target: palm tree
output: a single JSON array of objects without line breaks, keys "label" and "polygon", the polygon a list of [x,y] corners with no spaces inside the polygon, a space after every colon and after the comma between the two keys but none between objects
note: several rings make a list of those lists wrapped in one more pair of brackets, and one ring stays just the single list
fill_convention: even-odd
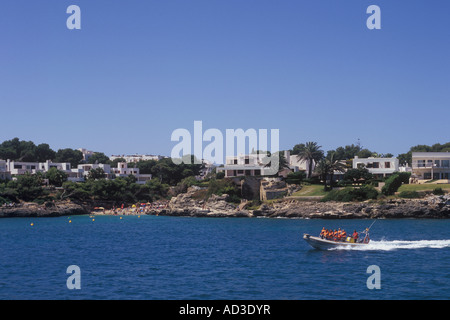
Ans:
[{"label": "palm tree", "polygon": [[297,156],[299,160],[303,160],[308,162],[308,168],[309,166],[308,174],[308,178],[311,178],[313,162],[316,163],[323,158],[323,154],[324,155],[322,150],[320,150],[321,146],[318,145],[317,142],[307,142],[301,150]]},{"label": "palm tree", "polygon": [[328,152],[327,157],[321,159],[318,163],[316,167],[316,172],[321,175],[324,182],[324,190],[327,190],[327,178],[330,174],[330,187],[332,187],[334,173],[337,171],[340,172],[345,172],[346,166],[345,162],[341,161],[337,156],[336,151],[331,151],[333,152]]},{"label": "palm tree", "polygon": [[336,152],[332,151],[333,152],[328,152],[326,159],[328,163],[330,170],[330,186],[332,186],[334,172],[339,172],[344,173],[346,170],[346,162],[338,158]]}]

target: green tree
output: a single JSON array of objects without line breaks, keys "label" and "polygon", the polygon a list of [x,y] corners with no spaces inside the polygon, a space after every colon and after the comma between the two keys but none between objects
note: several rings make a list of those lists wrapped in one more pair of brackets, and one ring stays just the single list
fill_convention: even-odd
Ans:
[{"label": "green tree", "polygon": [[37,146],[35,151],[36,161],[39,162],[44,162],[48,160],[54,160],[56,156],[56,152],[55,151],[51,149],[49,145],[45,143],[42,143]]},{"label": "green tree", "polygon": [[146,184],[148,188],[150,196],[152,201],[162,199],[166,197],[167,197],[170,186],[166,184],[161,183],[159,179],[157,178],[152,178],[152,179],[146,182]]},{"label": "green tree", "polygon": [[354,184],[357,183],[362,183],[364,184],[373,179],[373,175],[370,173],[368,169],[363,166],[361,167],[349,169],[345,172],[343,177],[344,181],[349,181]]},{"label": "green tree", "polygon": [[66,173],[54,167],[52,167],[45,173],[44,177],[49,180],[49,183],[57,187],[61,187],[62,186],[64,182],[66,182],[68,177]]},{"label": "green tree", "polygon": [[98,180],[105,179],[106,177],[106,175],[103,169],[99,167],[99,168],[92,169],[88,172],[87,179],[90,180]]},{"label": "green tree", "polygon": [[44,195],[44,191],[42,187],[43,180],[43,176],[39,173],[35,174],[31,174],[27,172],[26,174],[17,176],[17,180],[13,180],[9,181],[7,185],[8,187],[16,190],[18,198],[25,201],[32,201]]},{"label": "green tree", "polygon": [[81,151],[68,148],[64,149],[59,149],[56,154],[55,159],[56,162],[60,162],[61,163],[66,162],[71,163],[72,168],[76,168],[81,162],[83,158],[83,155]]},{"label": "green tree", "polygon": [[361,147],[358,145],[350,144],[352,145],[347,145],[344,147],[340,147],[336,148],[335,153],[336,151],[336,156],[335,154],[336,159],[343,160],[347,160],[352,159],[361,151]]},{"label": "green tree", "polygon": [[0,146],[0,158],[14,160],[18,161],[35,162],[36,160],[35,151],[36,153],[36,145],[31,141],[21,141],[17,137],[10,140],[4,141]]},{"label": "green tree", "polygon": [[[121,162],[125,162],[127,161],[123,158],[117,158],[112,161],[110,163],[111,168],[116,168],[118,167],[118,163]],[[141,171],[143,170],[141,170],[139,171],[142,173],[145,173]]]},{"label": "green tree", "polygon": [[[87,162],[91,164],[97,164],[95,163],[106,164],[110,164],[111,162],[109,158],[104,153],[100,152],[95,152],[89,158]],[[117,168],[117,165],[116,166]]]},{"label": "green tree", "polygon": [[346,167],[345,163],[341,160],[336,158],[336,151],[328,152],[327,156],[319,161],[315,169],[316,171],[321,177],[324,182],[324,190],[328,190],[327,181],[330,180],[330,187],[332,187],[334,175],[336,171],[341,173],[345,172]]},{"label": "green tree", "polygon": [[373,156],[374,154],[375,153],[367,149],[363,149],[361,150],[357,153],[357,156],[360,158],[368,158]]}]

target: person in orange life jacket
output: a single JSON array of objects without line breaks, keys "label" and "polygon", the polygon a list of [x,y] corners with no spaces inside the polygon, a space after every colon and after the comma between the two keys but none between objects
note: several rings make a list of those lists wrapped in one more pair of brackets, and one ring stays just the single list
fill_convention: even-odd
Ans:
[{"label": "person in orange life jacket", "polygon": [[337,241],[341,241],[342,239],[342,231],[339,227],[338,230],[337,237]]},{"label": "person in orange life jacket", "polygon": [[355,241],[356,243],[358,241],[358,237],[359,237],[358,233],[355,229],[352,235],[352,237]]},{"label": "person in orange life jacket", "polygon": [[347,234],[345,230],[342,230],[341,235],[341,237],[342,241],[346,241]]},{"label": "person in orange life jacket", "polygon": [[321,230],[320,237],[323,238],[324,238],[326,234],[326,230],[323,226],[322,232]]}]

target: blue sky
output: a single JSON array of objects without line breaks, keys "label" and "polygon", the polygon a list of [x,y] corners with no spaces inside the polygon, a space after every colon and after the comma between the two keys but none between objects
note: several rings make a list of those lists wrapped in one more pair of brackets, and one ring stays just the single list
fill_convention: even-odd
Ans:
[{"label": "blue sky", "polygon": [[[17,137],[37,143],[48,142],[53,149],[82,147],[111,154],[147,153],[168,155],[176,143],[170,141],[171,132],[179,127],[193,131],[194,120],[203,120],[203,129],[280,129],[280,149],[287,149],[305,141],[317,141],[325,151],[360,141],[363,146],[380,153],[404,153],[413,145],[449,142],[450,70],[450,31],[449,22],[450,2],[446,0],[425,1],[343,0],[167,0],[163,1],[87,0],[44,0],[36,1],[2,0],[0,4],[0,141]],[[380,5],[382,30],[368,30],[366,8],[372,4]],[[81,8],[81,30],[66,29],[67,7],[73,3]]]}]

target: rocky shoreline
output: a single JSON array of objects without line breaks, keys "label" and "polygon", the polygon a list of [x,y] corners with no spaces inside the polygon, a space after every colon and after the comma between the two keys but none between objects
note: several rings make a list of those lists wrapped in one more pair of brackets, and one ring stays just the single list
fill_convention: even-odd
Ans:
[{"label": "rocky shoreline", "polygon": [[86,206],[69,201],[59,201],[57,202],[47,202],[41,205],[33,202],[16,204],[13,206],[0,207],[0,218],[17,217],[53,217],[64,216],[77,215],[90,214],[91,212],[90,208]]},{"label": "rocky shoreline", "polygon": [[[250,217],[324,219],[375,219],[384,218],[388,219],[403,218],[416,218],[421,219],[426,218],[441,219],[450,218],[450,194],[438,196],[433,195],[420,199],[391,199],[383,201],[371,201],[347,203],[339,202],[325,202],[285,198],[268,204],[264,203],[257,209],[249,209],[249,203],[233,204],[226,201],[227,195],[219,196],[213,195],[207,200],[195,200],[190,192],[173,197],[165,209],[147,211],[147,214],[152,215],[199,217]],[[24,203],[11,207],[0,207],[0,217],[51,217],[92,214],[92,207],[87,205],[79,204],[69,201],[61,201],[59,202],[47,202],[41,205],[34,203]]]},{"label": "rocky shoreline", "polygon": [[438,196],[433,195],[420,199],[391,199],[382,201],[348,202],[332,202],[308,201],[286,198],[267,204],[262,204],[257,210],[250,210],[245,203],[236,206],[226,201],[226,195],[220,196],[213,195],[206,201],[200,200],[194,200],[189,192],[174,197],[169,203],[168,208],[159,212],[149,212],[155,214],[173,216],[216,217],[256,217],[279,218],[337,219],[414,218],[450,218],[450,194]]}]

